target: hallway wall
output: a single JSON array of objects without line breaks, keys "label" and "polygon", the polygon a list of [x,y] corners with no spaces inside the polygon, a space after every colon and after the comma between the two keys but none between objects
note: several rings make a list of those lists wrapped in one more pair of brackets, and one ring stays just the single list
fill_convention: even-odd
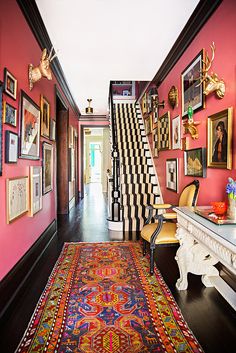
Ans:
[{"label": "hallway wall", "polygon": [[[204,26],[162,83],[158,89],[160,101],[165,100],[165,108],[159,110],[159,116],[163,115],[165,112],[170,111],[170,116],[171,120],[178,115],[181,115],[181,74],[202,48],[205,48],[211,59],[211,50],[210,46],[214,40],[216,48],[215,53],[215,58],[209,71],[217,73],[220,78],[223,78],[226,84],[226,91],[224,99],[220,99],[213,93],[206,97],[205,104],[205,108],[196,112],[193,117],[195,121],[199,121],[202,123],[198,126],[199,132],[199,138],[195,140],[191,138],[190,134],[184,135],[189,137],[189,149],[200,147],[207,147],[207,117],[230,107],[233,107],[233,158],[232,162],[233,166],[232,170],[211,168],[207,168],[207,178],[199,178],[200,184],[200,192],[198,202],[199,205],[209,204],[210,201],[220,201],[226,199],[225,185],[226,186],[228,177],[236,178],[236,125],[235,121],[236,97],[236,47],[234,44],[234,39],[236,35],[236,5],[234,0],[224,0]],[[154,159],[164,200],[176,204],[180,195],[166,189],[166,159],[175,158],[179,158],[179,190],[181,191],[185,184],[190,183],[194,178],[184,175],[184,154],[182,150],[168,150],[159,152],[159,157]],[[168,102],[168,93],[172,85],[178,86],[179,103],[177,108],[172,109]]]},{"label": "hallway wall", "polygon": [[[52,81],[43,78],[35,84],[32,91],[29,90],[28,81],[28,66],[31,62],[36,67],[39,63],[42,52],[31,31],[22,13],[15,0],[0,1],[0,12],[1,16],[0,31],[0,80],[4,81],[4,66],[16,77],[18,82],[17,93],[17,97],[15,101],[5,93],[2,98],[18,110],[17,115],[17,127],[15,127],[3,124],[3,173],[0,177],[0,191],[1,205],[0,228],[0,257],[1,261],[0,272],[0,279],[4,277],[8,272],[36,241],[48,226],[56,217],[56,175],[55,171],[56,163],[56,159],[55,142],[40,136],[40,160],[35,160],[18,158],[17,164],[4,164],[5,143],[4,138],[5,134],[5,130],[10,130],[20,135],[20,90],[22,89],[36,104],[40,106],[40,95],[44,95],[50,103],[50,118],[55,118],[55,88],[54,86],[57,82],[54,77]],[[43,196],[43,208],[33,217],[29,217],[27,214],[14,221],[10,224],[6,224],[6,179],[22,176],[29,176],[29,166],[42,166],[42,142],[45,141],[54,145],[54,159],[53,163],[54,169],[54,174],[53,191],[49,192]],[[77,122],[78,118],[73,111],[59,87],[64,99],[69,108],[69,124],[74,126],[77,130]]]}]

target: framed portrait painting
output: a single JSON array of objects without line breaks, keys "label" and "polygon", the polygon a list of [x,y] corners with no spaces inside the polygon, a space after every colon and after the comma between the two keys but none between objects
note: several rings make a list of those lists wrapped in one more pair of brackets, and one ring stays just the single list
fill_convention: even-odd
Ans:
[{"label": "framed portrait painting", "polygon": [[178,192],[178,159],[176,158],[172,159],[167,159],[166,162],[166,188],[172,191],[177,192]]},{"label": "framed portrait painting", "polygon": [[171,113],[167,112],[165,114],[160,117],[159,116],[158,125],[158,134],[159,150],[167,150],[171,148],[170,126],[170,114]]},{"label": "framed portrait painting", "polygon": [[40,132],[40,110],[38,106],[24,91],[21,91],[21,112],[20,143],[20,157],[30,159],[39,159]]},{"label": "framed portrait painting", "polygon": [[208,138],[207,161],[207,166],[213,168],[232,169],[232,134],[233,112],[233,108],[231,107],[208,117]]},{"label": "framed portrait painting", "polygon": [[4,90],[9,96],[15,100],[16,100],[17,90],[17,81],[15,77],[5,68],[4,71]]},{"label": "framed portrait painting", "polygon": [[30,166],[30,210],[29,215],[32,217],[39,211],[42,209],[42,167],[40,166]]},{"label": "framed portrait painting", "polygon": [[5,101],[3,103],[3,122],[6,124],[16,127],[17,123],[17,109]]},{"label": "framed portrait painting", "polygon": [[182,122],[181,121],[180,116],[178,116],[172,119],[172,149],[181,149],[181,126]]},{"label": "framed portrait painting", "polygon": [[50,136],[50,104],[46,98],[42,95],[40,100],[41,114],[41,135],[47,138],[51,137]]},{"label": "framed portrait painting", "polygon": [[184,173],[186,176],[201,177],[206,177],[206,148],[194,148],[196,149],[192,149],[184,151]]},{"label": "framed portrait painting", "polygon": [[5,163],[15,163],[17,162],[18,154],[18,134],[8,130],[6,130],[5,133]]},{"label": "framed portrait painting", "polygon": [[53,187],[53,146],[50,144],[46,142],[43,142],[43,189],[43,194],[45,194],[51,191],[52,191]]},{"label": "framed portrait painting", "polygon": [[8,224],[27,213],[28,209],[28,176],[24,176],[22,177],[6,179],[6,190],[7,206],[7,210],[6,214],[7,218],[6,220]]},{"label": "framed portrait painting", "polygon": [[182,117],[186,116],[188,112],[188,107],[191,106],[194,112],[195,111],[204,107],[204,93],[203,95],[204,87],[204,83],[200,83],[200,75],[204,67],[205,53],[203,48],[196,57],[192,61],[182,73],[181,75],[182,93]]}]

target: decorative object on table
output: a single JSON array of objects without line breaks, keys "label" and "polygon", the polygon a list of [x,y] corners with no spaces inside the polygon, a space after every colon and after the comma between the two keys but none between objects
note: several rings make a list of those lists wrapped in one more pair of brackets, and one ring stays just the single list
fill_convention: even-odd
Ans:
[{"label": "decorative object on table", "polygon": [[149,114],[145,120],[144,119],[145,127],[146,135],[149,135],[152,131],[152,114]]},{"label": "decorative object on table", "polygon": [[[0,176],[2,176],[2,166],[3,162],[2,158],[3,160],[2,153],[2,148],[3,132],[2,119],[0,119]],[[0,80],[0,117],[2,114],[2,96],[3,88],[3,84]]]},{"label": "decorative object on table", "polygon": [[6,130],[5,133],[5,163],[15,163],[17,162],[18,154],[18,134],[8,130]]},{"label": "decorative object on table", "polygon": [[172,159],[167,159],[166,162],[166,188],[170,190],[178,193],[178,159],[176,158]]},{"label": "decorative object on table", "polygon": [[55,141],[56,139],[56,121],[54,119],[50,119],[50,139],[51,141]]},{"label": "decorative object on table", "polygon": [[178,107],[178,89],[177,87],[173,85],[170,90],[168,94],[168,101],[172,108],[173,110],[176,107]]},{"label": "decorative object on table", "polygon": [[227,214],[228,218],[236,220],[236,180],[235,182],[232,178],[228,178],[228,183],[226,187],[226,192],[228,195],[228,209]]},{"label": "decorative object on table", "polygon": [[46,142],[43,142],[43,194],[45,194],[51,191],[52,191],[53,187],[53,145],[50,144]]},{"label": "decorative object on table", "polygon": [[188,113],[188,107],[191,106],[194,112],[195,111],[204,107],[204,100],[203,89],[204,91],[203,82],[201,84],[199,74],[203,70],[204,66],[204,50],[202,49],[198,54],[181,74],[182,90],[182,117],[185,117]]},{"label": "decorative object on table", "polygon": [[30,159],[39,159],[40,132],[40,109],[36,103],[23,91],[21,91],[21,117],[20,140],[20,157]]},{"label": "decorative object on table", "polygon": [[181,121],[180,116],[178,116],[172,119],[172,149],[180,149],[181,147],[181,126],[182,122]]},{"label": "decorative object on table", "polygon": [[3,122],[6,124],[11,125],[15,127],[16,127],[17,123],[17,109],[5,101],[3,103]]},{"label": "decorative object on table", "polygon": [[158,141],[158,128],[154,128],[152,132],[153,134],[153,157],[158,157],[159,153],[158,146],[159,146]]},{"label": "decorative object on table", "polygon": [[207,95],[213,92],[215,92],[216,96],[219,98],[223,98],[225,94],[225,83],[223,79],[219,79],[218,75],[215,73],[211,72],[209,76],[208,72],[214,59],[215,53],[215,46],[214,42],[210,45],[212,52],[212,57],[210,60],[207,52],[206,54],[206,58],[204,64],[205,64],[205,68],[201,70],[201,78],[200,82],[196,87],[204,82],[205,82],[205,87],[203,93],[205,95]]},{"label": "decorative object on table", "polygon": [[206,177],[206,148],[194,148],[196,149],[192,149],[184,151],[184,175],[189,176]]},{"label": "decorative object on table", "polygon": [[170,127],[170,115],[169,111],[167,112],[159,118],[158,123],[158,134],[159,150],[166,150],[171,148],[171,144]]},{"label": "decorative object on table", "polygon": [[53,46],[50,51],[49,55],[47,55],[47,48],[43,49],[42,55],[41,57],[40,64],[34,68],[33,64],[29,64],[28,75],[29,82],[29,86],[30,90],[32,90],[34,83],[38,81],[43,77],[47,78],[48,80],[52,80],[52,72],[50,66],[51,61],[57,56],[56,52],[52,57],[53,50]]},{"label": "decorative object on table", "polygon": [[[66,243],[44,290],[27,330],[18,347],[17,353],[28,352],[35,346],[39,352],[47,351],[49,347],[57,347],[57,352],[63,352],[65,345],[68,352],[73,352],[76,345],[80,344],[80,350],[84,352],[163,352],[180,351],[179,347],[189,353],[202,353],[203,351],[193,334],[188,327],[170,291],[156,266],[154,276],[149,276],[149,260],[142,256],[141,245],[137,242],[108,242],[104,243]],[[77,307],[81,308],[80,314],[75,316],[74,312]],[[74,340],[75,332],[79,339]]]},{"label": "decorative object on table", "polygon": [[45,137],[49,139],[50,135],[50,104],[48,100],[47,100],[45,96],[41,95],[40,101],[41,113],[41,136]]},{"label": "decorative object on table", "polygon": [[9,96],[15,100],[16,100],[17,90],[17,81],[15,77],[5,68],[4,71],[4,90]]},{"label": "decorative object on table", "polygon": [[210,203],[212,207],[214,212],[217,216],[221,216],[225,214],[227,210],[227,206],[225,202],[224,202],[215,201]]},{"label": "decorative object on table", "polygon": [[6,220],[8,224],[19,217],[22,216],[27,213],[28,209],[28,176],[24,176],[22,177],[6,179],[6,190],[7,206],[7,210],[6,214],[7,218]]},{"label": "decorative object on table", "polygon": [[231,107],[208,117],[208,144],[207,163],[207,167],[228,169],[232,169],[232,132],[233,112],[233,108]]},{"label": "decorative object on table", "polygon": [[35,214],[42,209],[42,167],[40,166],[30,166],[30,211],[29,215],[32,217]]}]

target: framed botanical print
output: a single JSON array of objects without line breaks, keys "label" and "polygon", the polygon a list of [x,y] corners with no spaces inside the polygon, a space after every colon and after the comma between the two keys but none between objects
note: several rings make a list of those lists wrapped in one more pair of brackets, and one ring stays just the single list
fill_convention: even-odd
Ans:
[{"label": "framed botanical print", "polygon": [[21,91],[21,112],[20,143],[20,157],[30,159],[39,159],[40,132],[40,110],[38,106],[24,91]]},{"label": "framed botanical print", "polygon": [[[2,161],[3,163],[2,158],[3,160],[2,153],[2,141],[3,137],[2,133],[3,135],[2,128],[2,119],[0,118],[0,177],[2,174]],[[3,88],[3,84],[0,80],[0,117],[2,116],[2,96]]]},{"label": "framed botanical print", "polygon": [[5,68],[4,71],[4,90],[9,96],[15,100],[16,100],[17,90],[17,81],[15,77]]},{"label": "framed botanical print", "polygon": [[6,190],[7,206],[7,210],[6,214],[7,218],[6,220],[8,224],[27,213],[28,209],[28,176],[24,176],[22,177],[6,179]]},{"label": "framed botanical print", "polygon": [[40,166],[30,166],[30,211],[29,215],[32,217],[35,214],[42,209],[42,167]]},{"label": "framed botanical print", "polygon": [[3,103],[3,122],[6,124],[16,127],[17,123],[17,109],[5,101]]},{"label": "framed botanical print", "polygon": [[176,158],[172,159],[167,159],[166,162],[166,188],[172,191],[177,192],[178,192],[178,159]]},{"label": "framed botanical print", "polygon": [[184,151],[184,173],[186,176],[201,177],[206,177],[206,148],[194,148],[196,149],[192,149]]},{"label": "framed botanical print", "polygon": [[160,117],[159,116],[158,125],[158,134],[159,150],[166,150],[171,148],[170,126],[170,114],[171,113],[167,112],[165,114]]},{"label": "framed botanical print", "polygon": [[181,126],[182,122],[181,121],[180,116],[178,116],[172,119],[172,149],[181,149]]},{"label": "framed botanical print", "polygon": [[191,106],[194,112],[195,111],[204,107],[204,93],[203,95],[204,87],[204,83],[200,83],[200,74],[204,68],[205,54],[203,48],[198,54],[181,74],[182,92],[182,117],[186,116],[188,112],[188,107]]},{"label": "framed botanical print", "polygon": [[152,133],[153,133],[153,157],[158,157],[159,152],[158,147],[159,147],[158,140],[158,130],[159,129],[155,128]]},{"label": "framed botanical print", "polygon": [[45,98],[42,94],[40,102],[41,112],[41,135],[47,138],[51,137],[50,136],[50,104],[46,98]]},{"label": "framed botanical print", "polygon": [[44,142],[43,143],[43,194],[45,194],[49,192],[53,189],[53,147],[51,144]]},{"label": "framed botanical print", "polygon": [[5,133],[5,163],[15,163],[17,162],[18,154],[18,134],[8,130],[6,130]]},{"label": "framed botanical print", "polygon": [[232,169],[232,132],[233,112],[233,108],[231,107],[208,117],[208,129],[207,164],[208,167],[215,168]]}]

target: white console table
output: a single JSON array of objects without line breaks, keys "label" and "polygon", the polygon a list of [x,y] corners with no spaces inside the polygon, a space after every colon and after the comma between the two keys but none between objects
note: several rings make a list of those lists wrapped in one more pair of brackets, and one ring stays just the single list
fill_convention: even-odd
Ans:
[{"label": "white console table", "polygon": [[176,259],[179,269],[180,277],[177,281],[176,286],[179,290],[185,290],[188,286],[187,274],[190,273],[201,275],[203,284],[208,287],[215,287],[236,311],[236,292],[220,277],[217,269],[214,265],[219,262],[226,266],[232,273],[236,274],[236,225],[218,225],[194,213],[192,207],[177,207],[174,209],[177,214],[177,231],[176,236],[180,242],[180,246],[176,254]]}]

